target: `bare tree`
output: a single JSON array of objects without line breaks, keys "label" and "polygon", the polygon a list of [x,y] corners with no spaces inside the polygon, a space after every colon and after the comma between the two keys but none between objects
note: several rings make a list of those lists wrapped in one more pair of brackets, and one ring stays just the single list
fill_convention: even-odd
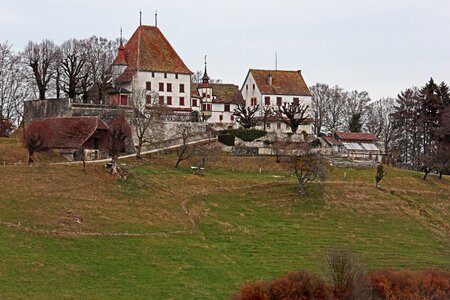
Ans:
[{"label": "bare tree", "polygon": [[308,116],[308,112],[309,106],[301,103],[298,104],[294,103],[284,103],[284,104],[273,109],[275,115],[278,116],[281,121],[291,128],[292,133],[296,133],[299,126],[303,124],[305,120]]},{"label": "bare tree", "polygon": [[330,102],[333,101],[332,94],[332,90],[329,85],[321,83],[317,83],[310,88],[312,95],[312,103],[311,107],[314,117],[314,131],[316,135],[320,134],[326,120],[327,107],[330,106]]},{"label": "bare tree", "polygon": [[[191,75],[191,81],[195,83],[202,83],[203,71],[199,70],[197,71]],[[220,79],[209,79],[209,83],[212,84],[216,84],[222,83],[222,80]]]},{"label": "bare tree", "polygon": [[334,286],[335,296],[339,299],[369,299],[370,292],[370,288],[364,278],[366,272],[364,266],[356,256],[350,251],[340,248],[336,248],[329,251],[326,257],[326,267],[327,274]]},{"label": "bare tree", "polygon": [[40,152],[44,152],[49,150],[48,143],[48,139],[50,132],[50,130],[46,124],[42,121],[36,121],[23,127],[23,135],[24,139],[23,140],[24,146],[28,152],[28,164],[30,165],[35,162],[33,157],[35,153]]},{"label": "bare tree", "polygon": [[159,94],[152,90],[149,95],[146,90],[142,90],[136,89],[131,96],[131,103],[133,107],[133,117],[132,121],[137,139],[136,150],[136,158],[141,160],[142,145],[147,144],[156,143],[162,140],[163,136],[163,119],[166,109],[164,105],[159,103]]},{"label": "bare tree", "polygon": [[273,112],[272,108],[269,106],[264,106],[263,111],[263,129],[265,132],[267,123],[268,122],[270,118],[274,115]]},{"label": "bare tree", "polygon": [[213,141],[207,143],[196,146],[194,150],[195,155],[198,157],[199,161],[198,166],[197,166],[200,170],[206,168],[206,164],[217,159],[220,153],[222,148],[218,142]]},{"label": "bare tree", "polygon": [[38,90],[39,99],[46,99],[46,93],[48,89],[50,80],[52,79],[55,74],[58,52],[58,48],[52,41],[44,40],[40,43],[34,43],[30,41],[24,51],[23,55],[25,60],[27,64],[31,69],[31,78],[33,78]]},{"label": "bare tree", "polygon": [[353,120],[357,117],[361,123],[361,127],[365,123],[366,117],[366,111],[367,105],[371,100],[367,92],[365,91],[360,92],[356,90],[347,93],[345,104],[345,113],[344,115],[346,127],[345,130],[347,131],[351,131],[350,125],[352,120]]},{"label": "bare tree", "polygon": [[244,103],[244,105],[238,104],[233,113],[233,115],[237,117],[237,122],[243,127],[247,129],[254,127],[257,125],[256,114],[259,108],[259,104],[253,107],[246,107]]},{"label": "bare tree", "polygon": [[319,154],[312,152],[309,148],[309,146],[305,145],[305,154],[300,156],[294,156],[291,160],[293,171],[297,179],[299,186],[299,192],[301,195],[305,194],[305,185],[309,182],[317,178],[324,179],[328,172],[328,164]]},{"label": "bare tree", "polygon": [[109,136],[109,153],[111,157],[112,167],[112,174],[118,174],[118,160],[120,153],[125,152],[126,148],[127,141],[131,136],[131,129],[127,121],[124,117],[119,114],[113,118],[109,125],[110,129]]},{"label": "bare tree", "polygon": [[345,103],[346,103],[347,93],[341,88],[335,85],[331,90],[331,100],[327,103],[326,108],[326,116],[324,122],[325,128],[330,132],[339,130],[343,129],[344,125]]},{"label": "bare tree", "polygon": [[[85,76],[81,82],[84,100],[88,100],[97,103],[104,103],[106,95],[107,86],[111,78],[110,66],[111,66],[115,57],[117,48],[117,41],[112,41],[102,37],[93,36],[81,41],[84,59],[85,59]],[[88,94],[89,88],[93,85],[93,89]]]},{"label": "bare tree", "polygon": [[392,114],[394,111],[394,98],[381,98],[381,99],[368,105],[367,110],[367,120],[365,126],[365,130],[368,132],[374,133],[377,137],[383,141],[385,154],[391,154],[391,143],[396,135],[393,124]]},{"label": "bare tree", "polygon": [[60,48],[61,50],[61,62],[62,76],[61,80],[62,84],[62,88],[70,99],[75,99],[76,96],[82,93],[81,88],[81,83],[82,79],[87,75],[82,72],[85,64],[85,60],[81,46],[81,42],[74,39],[70,39],[62,44]]},{"label": "bare tree", "polygon": [[192,129],[190,124],[186,123],[181,125],[180,126],[177,130],[179,136],[180,136],[181,140],[181,144],[178,148],[176,152],[177,156],[177,161],[174,168],[178,168],[178,165],[183,161],[189,159],[192,155],[193,153],[192,148],[188,143],[188,139],[191,137],[192,133]]}]

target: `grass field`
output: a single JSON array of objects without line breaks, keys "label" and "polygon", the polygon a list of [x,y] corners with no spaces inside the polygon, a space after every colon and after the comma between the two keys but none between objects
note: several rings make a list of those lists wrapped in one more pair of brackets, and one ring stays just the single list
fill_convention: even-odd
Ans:
[{"label": "grass field", "polygon": [[[309,184],[305,197],[299,197],[294,180],[282,166],[275,163],[273,158],[239,158],[224,156],[208,168],[205,176],[193,175],[189,167],[193,162],[186,162],[181,169],[173,169],[175,158],[169,154],[145,159],[141,162],[129,161],[130,177],[125,181],[109,176],[101,166],[88,165],[86,174],[82,173],[80,165],[41,165],[37,167],[15,166],[0,167],[0,298],[31,298],[35,299],[72,298],[227,299],[247,280],[268,279],[295,269],[305,269],[321,273],[324,255],[330,247],[342,246],[355,250],[371,268],[450,269],[449,215],[450,209],[450,177],[439,179],[433,175],[423,182],[419,173],[391,168],[381,190],[373,188],[374,170],[333,169],[325,182]],[[264,166],[261,174],[258,170],[259,165]]]}]

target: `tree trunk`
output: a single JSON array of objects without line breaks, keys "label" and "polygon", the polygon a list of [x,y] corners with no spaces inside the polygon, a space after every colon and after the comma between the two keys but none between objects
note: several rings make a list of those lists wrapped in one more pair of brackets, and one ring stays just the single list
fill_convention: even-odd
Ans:
[{"label": "tree trunk", "polygon": [[33,156],[34,152],[35,151],[29,150],[28,161],[28,165],[30,165],[34,163],[34,160],[32,156]]},{"label": "tree trunk", "polygon": [[112,161],[111,161],[112,163],[111,174],[117,174],[118,172],[118,155],[113,155],[112,157]]},{"label": "tree trunk", "polygon": [[440,171],[439,174],[439,179],[443,179],[442,178],[443,171]]},{"label": "tree trunk", "polygon": [[423,180],[426,180],[426,178],[429,172],[425,172],[425,174],[423,178]]},{"label": "tree trunk", "polygon": [[304,182],[299,182],[300,188],[299,193],[301,194],[299,195],[304,195],[305,193],[305,186]]},{"label": "tree trunk", "polygon": [[136,148],[136,159],[140,159],[138,160],[142,159],[141,154],[141,152],[142,144],[139,142]]},{"label": "tree trunk", "polygon": [[41,87],[39,87],[39,100],[44,100],[45,98],[45,88]]},{"label": "tree trunk", "polygon": [[291,130],[294,135],[297,131],[299,126],[297,125],[291,125]]},{"label": "tree trunk", "polygon": [[181,160],[179,157],[175,165],[175,168],[178,168],[179,162],[180,164]]}]

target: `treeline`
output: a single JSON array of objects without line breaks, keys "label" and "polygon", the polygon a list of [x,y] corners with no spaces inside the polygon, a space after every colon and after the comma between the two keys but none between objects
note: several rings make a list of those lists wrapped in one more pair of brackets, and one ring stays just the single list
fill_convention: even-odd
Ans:
[{"label": "treeline", "polygon": [[366,91],[360,92],[356,91],[348,92],[337,86],[331,87],[326,84],[318,83],[310,88],[313,95],[312,100],[315,133],[318,135],[335,131],[345,131],[358,132],[362,131],[374,133],[384,144],[384,151],[392,162],[400,166],[418,170],[433,170],[441,174],[449,171],[450,165],[449,149],[450,139],[450,95],[448,85],[444,82],[437,84],[432,79],[420,88],[414,87],[401,91],[396,98],[382,98],[373,102]]},{"label": "treeline", "polygon": [[21,122],[23,111],[23,102],[27,99],[41,99],[65,97],[85,102],[92,102],[97,103],[103,100],[106,90],[106,86],[110,79],[110,67],[117,53],[118,41],[113,41],[101,37],[93,36],[85,39],[70,39],[58,45],[51,41],[46,39],[38,43],[30,41],[23,51],[15,52],[8,42],[0,43],[0,124],[4,124],[0,129],[0,135],[6,135],[6,126],[8,122],[17,125]]},{"label": "treeline", "polygon": [[323,274],[319,275],[301,270],[289,273],[279,278],[265,281],[248,282],[242,286],[239,292],[231,298],[235,300],[251,300],[304,299],[348,300],[409,299],[422,299],[447,300],[450,293],[450,273],[437,270],[428,270],[417,272],[407,270],[395,271],[389,269],[366,271],[364,265],[352,252],[342,249],[334,249],[327,254]]}]

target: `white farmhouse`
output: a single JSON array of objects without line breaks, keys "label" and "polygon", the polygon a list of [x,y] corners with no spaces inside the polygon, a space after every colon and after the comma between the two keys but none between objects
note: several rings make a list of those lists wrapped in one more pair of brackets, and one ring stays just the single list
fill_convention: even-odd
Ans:
[{"label": "white farmhouse", "polygon": [[128,97],[129,91],[142,90],[148,90],[148,101],[151,101],[151,91],[158,92],[159,102],[166,105],[175,112],[186,113],[191,112],[191,105],[190,101],[191,89],[191,72],[178,55],[158,27],[152,26],[140,25],[126,44],[125,47],[121,44],[118,50],[118,54],[112,65],[112,80],[115,87],[119,94],[112,98],[116,105],[128,105]]},{"label": "white farmhouse", "polygon": [[[311,109],[311,101],[312,95],[302,76],[301,71],[271,70],[266,70],[250,69],[247,75],[241,90],[246,106],[252,107],[259,105],[258,115],[262,119],[264,115],[264,109],[284,105],[285,103],[309,105],[308,117],[303,124],[297,129],[299,133],[303,131],[309,134],[313,134],[312,126]],[[268,117],[266,123],[266,130],[270,132],[276,132],[287,133],[291,132],[290,128],[279,119]],[[262,123],[259,127],[263,127]]]},{"label": "white farmhouse", "polygon": [[202,120],[211,123],[224,127],[234,127],[236,123],[233,113],[238,104],[242,105],[244,101],[237,85],[232,84],[210,83],[210,79],[207,73],[205,62],[205,71],[201,83],[192,83],[191,85],[192,109],[199,111]]}]

